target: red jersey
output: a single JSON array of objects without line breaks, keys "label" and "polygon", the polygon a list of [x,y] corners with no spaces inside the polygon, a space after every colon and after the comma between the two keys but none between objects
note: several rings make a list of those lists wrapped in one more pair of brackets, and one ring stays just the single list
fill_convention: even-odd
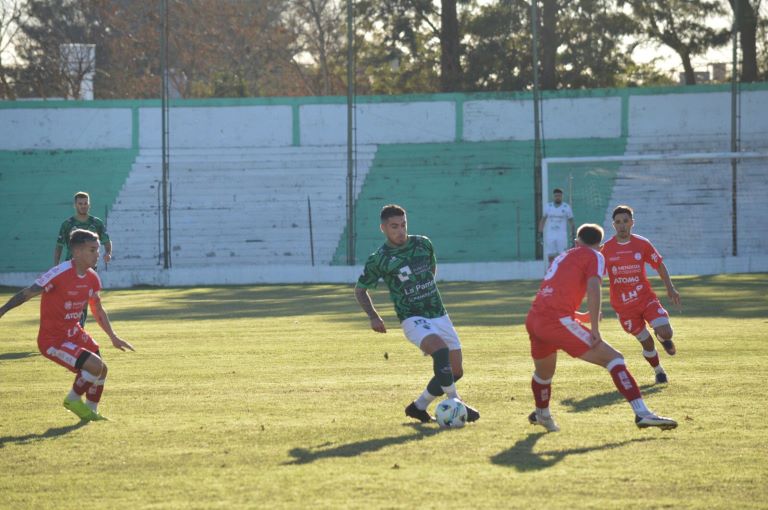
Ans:
[{"label": "red jersey", "polygon": [[600,252],[586,246],[578,246],[561,254],[553,260],[538,291],[531,308],[532,312],[558,317],[573,316],[575,312],[580,306],[586,293],[588,279],[596,276],[601,279],[604,272],[604,259]]},{"label": "red jersey", "polygon": [[43,289],[40,310],[40,325],[38,340],[58,341],[63,340],[78,341],[83,331],[79,323],[82,311],[88,304],[91,297],[101,289],[101,282],[96,272],[89,268],[83,276],[78,275],[74,263],[70,260],[55,266],[36,280],[35,284]]},{"label": "red jersey", "polygon": [[606,273],[610,278],[610,301],[613,308],[617,311],[629,309],[638,306],[646,306],[649,300],[657,298],[650,285],[646,274],[645,263],[649,264],[656,271],[662,262],[662,257],[648,239],[632,234],[627,242],[621,243],[614,237],[607,241],[600,250],[606,261]]}]

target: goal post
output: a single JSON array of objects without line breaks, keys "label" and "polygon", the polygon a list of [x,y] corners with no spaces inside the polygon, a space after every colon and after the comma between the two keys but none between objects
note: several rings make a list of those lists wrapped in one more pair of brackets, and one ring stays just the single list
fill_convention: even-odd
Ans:
[{"label": "goal post", "polygon": [[730,257],[736,255],[762,255],[768,252],[768,237],[759,225],[765,224],[763,203],[768,195],[768,153],[756,152],[708,152],[710,153],[647,154],[603,156],[547,157],[542,159],[542,207],[546,204],[553,188],[559,187],[566,192],[565,201],[572,204],[577,225],[586,222],[601,224],[606,230],[606,238],[612,235],[610,212],[617,204],[628,204],[635,210],[636,233],[647,236],[659,244],[662,252],[677,257]]}]

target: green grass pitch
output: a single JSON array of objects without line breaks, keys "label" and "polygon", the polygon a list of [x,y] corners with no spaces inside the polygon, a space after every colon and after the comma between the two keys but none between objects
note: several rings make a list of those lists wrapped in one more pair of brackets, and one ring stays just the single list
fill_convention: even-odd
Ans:
[{"label": "green grass pitch", "polygon": [[[386,335],[374,334],[355,303],[351,286],[323,285],[105,290],[103,300],[118,334],[135,345],[136,353],[117,352],[91,319],[87,325],[101,344],[110,371],[101,411],[113,421],[82,425],[60,405],[73,380],[68,372],[40,356],[36,347],[38,299],[9,312],[0,322],[0,508],[64,509],[69,508],[402,508],[450,506],[456,508],[766,508],[768,504],[768,277],[764,274],[674,278],[683,298],[683,310],[670,309],[679,354],[661,359],[671,379],[668,387],[653,386],[653,374],[634,339],[624,334],[606,304],[602,334],[624,354],[651,408],[680,421],[677,431],[637,430],[629,406],[619,397],[606,371],[561,354],[553,388],[552,408],[563,432],[544,435],[525,420],[533,406],[529,383],[532,369],[523,321],[538,282],[441,283],[441,292],[464,345],[465,377],[458,383],[460,394],[483,414],[479,422],[454,431],[410,423],[402,410],[423,388],[431,374],[431,362],[402,337],[385,292],[375,291],[374,299],[390,330]],[[3,304],[15,289],[0,289]]]}]

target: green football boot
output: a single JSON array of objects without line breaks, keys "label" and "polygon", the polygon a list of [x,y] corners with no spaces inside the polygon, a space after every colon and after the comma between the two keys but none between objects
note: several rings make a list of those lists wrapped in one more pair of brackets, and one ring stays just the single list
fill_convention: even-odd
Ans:
[{"label": "green football boot", "polygon": [[93,419],[94,412],[80,399],[75,400],[71,400],[65,399],[63,403],[64,407],[68,410],[76,415],[82,420],[88,421]]}]

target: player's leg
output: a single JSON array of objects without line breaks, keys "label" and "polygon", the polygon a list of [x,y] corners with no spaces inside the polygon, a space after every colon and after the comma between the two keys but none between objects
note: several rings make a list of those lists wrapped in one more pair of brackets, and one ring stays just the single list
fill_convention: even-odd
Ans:
[{"label": "player's leg", "polygon": [[[432,319],[430,319],[430,323],[449,349],[449,361],[455,384],[464,375],[463,366],[463,355],[459,338],[457,333],[448,315]],[[440,380],[435,375],[429,382],[425,391],[421,396],[422,400],[417,401],[417,405],[428,405],[431,401],[445,393],[442,388]],[[462,400],[467,410],[467,421],[472,422],[477,421],[480,417],[479,412]]]},{"label": "player's leg", "polygon": [[673,335],[673,330],[669,321],[668,317],[660,317],[650,322],[650,323],[654,330],[655,335],[664,348],[667,354],[671,356],[676,355],[676,347],[672,339]]},{"label": "player's leg", "polygon": [[665,372],[660,362],[657,350],[656,352],[654,341],[650,333],[646,328],[642,314],[635,314],[623,312],[618,315],[620,323],[625,331],[635,337],[641,344],[643,351],[643,356],[655,372],[656,383],[666,383],[668,380]]},{"label": "player's leg", "polygon": [[83,370],[83,365],[93,355],[81,345],[66,341],[64,342],[39,343],[41,353],[46,357],[76,374],[74,383],[63,403],[64,407],[85,421],[95,418],[93,411],[81,400],[82,396],[98,378],[99,372],[94,373]]},{"label": "player's leg", "polygon": [[557,357],[557,346],[545,340],[550,334],[546,322],[529,312],[526,322],[526,329],[529,335],[531,355],[534,363],[534,372],[532,376],[531,385],[536,409],[528,417],[529,423],[543,426],[548,432],[555,432],[561,430],[555,422],[551,414],[549,407],[551,395],[551,386],[556,367]]},{"label": "player's leg", "polygon": [[531,424],[543,426],[548,432],[556,432],[560,430],[559,426],[555,422],[551,415],[549,406],[551,395],[551,386],[556,367],[557,357],[557,352],[552,352],[551,354],[539,359],[534,358],[534,372],[532,376],[531,385],[535,403],[535,410],[530,414],[528,419]]},{"label": "player's leg", "polygon": [[609,344],[603,340],[578,357],[586,361],[603,367],[608,370],[616,387],[629,403],[636,416],[635,421],[638,427],[642,428],[651,427],[656,427],[664,429],[669,429],[677,427],[677,423],[672,419],[658,416],[648,409],[642,397],[639,387],[634,378],[627,368],[623,356]]},{"label": "player's leg", "polygon": [[424,423],[434,420],[426,410],[430,403],[441,394],[446,393],[450,397],[457,398],[455,386],[451,368],[449,350],[445,342],[437,333],[437,328],[432,324],[431,320],[423,317],[411,317],[404,320],[401,324],[406,338],[433,359],[434,380],[436,380],[437,384],[428,385],[421,395],[405,408],[406,415]]}]

